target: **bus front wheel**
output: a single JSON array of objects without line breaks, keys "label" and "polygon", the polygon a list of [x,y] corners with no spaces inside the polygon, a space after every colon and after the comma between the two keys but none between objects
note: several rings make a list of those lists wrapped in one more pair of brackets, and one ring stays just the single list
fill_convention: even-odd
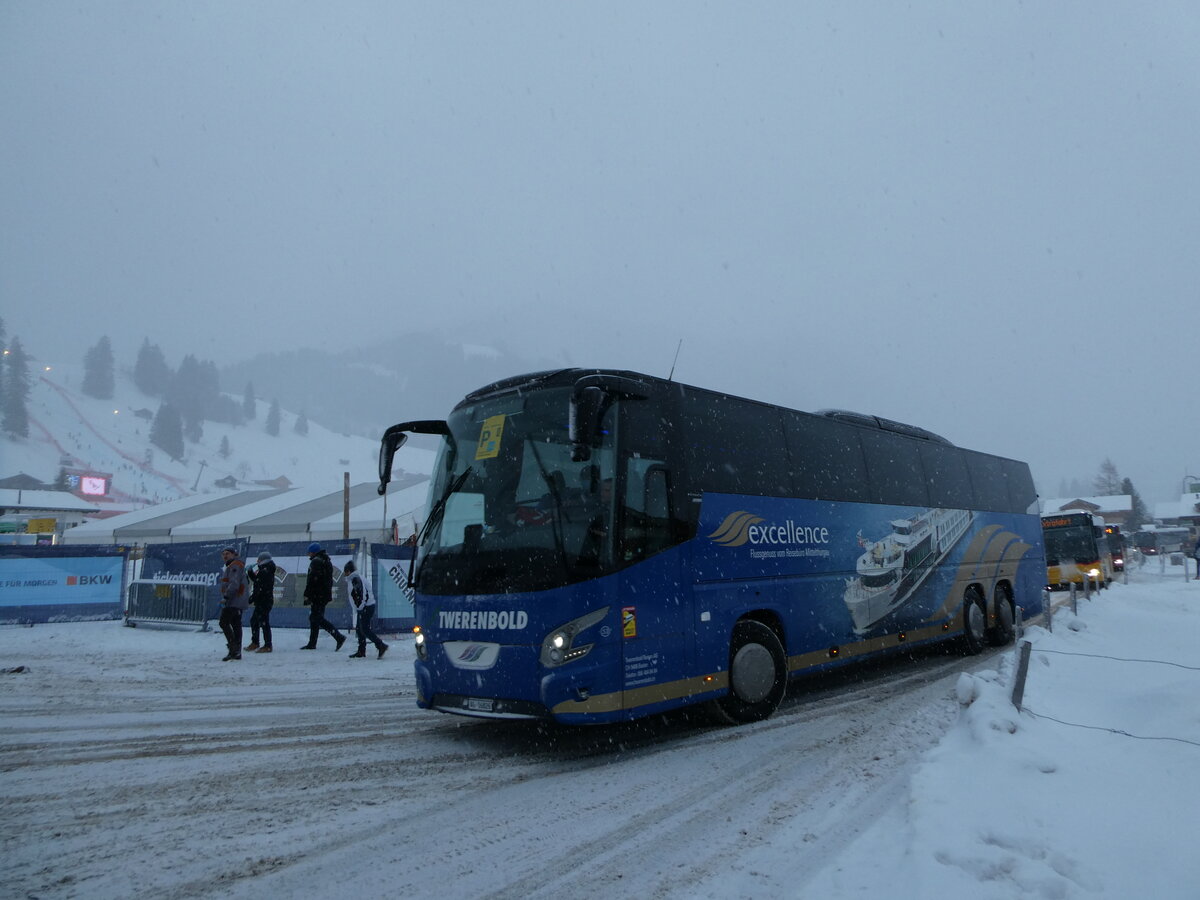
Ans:
[{"label": "bus front wheel", "polygon": [[987,630],[987,619],[983,596],[977,587],[972,586],[965,591],[962,611],[964,623],[963,628],[963,641],[966,652],[971,655],[979,654],[984,649]]},{"label": "bus front wheel", "polygon": [[780,640],[772,629],[758,621],[748,620],[737,623],[732,634],[729,659],[729,693],[713,702],[720,718],[731,723],[748,723],[768,718],[778,707],[786,692],[787,678],[786,657]]}]

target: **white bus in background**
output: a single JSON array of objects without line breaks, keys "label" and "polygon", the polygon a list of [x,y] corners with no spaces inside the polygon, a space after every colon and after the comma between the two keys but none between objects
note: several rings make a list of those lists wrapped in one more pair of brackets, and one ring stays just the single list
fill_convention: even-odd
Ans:
[{"label": "white bus in background", "polygon": [[1133,544],[1145,555],[1157,555],[1162,553],[1181,552],[1190,539],[1190,529],[1185,526],[1166,526],[1144,525],[1133,537]]}]

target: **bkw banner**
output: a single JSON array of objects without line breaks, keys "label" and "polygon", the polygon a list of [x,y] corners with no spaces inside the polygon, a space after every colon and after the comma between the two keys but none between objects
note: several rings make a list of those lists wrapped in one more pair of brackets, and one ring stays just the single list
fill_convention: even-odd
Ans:
[{"label": "bkw banner", "polygon": [[0,549],[0,624],[22,624],[117,619],[122,615],[128,548],[115,546],[38,546],[2,545]]}]

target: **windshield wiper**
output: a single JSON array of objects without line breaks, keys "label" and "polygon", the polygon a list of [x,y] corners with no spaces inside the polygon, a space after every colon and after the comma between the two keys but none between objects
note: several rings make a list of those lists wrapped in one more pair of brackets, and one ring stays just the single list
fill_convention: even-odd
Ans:
[{"label": "windshield wiper", "polygon": [[467,478],[473,472],[473,466],[468,466],[463,472],[452,481],[432,508],[425,524],[417,538],[418,546],[422,544],[430,532],[442,520],[449,497],[461,489]]},{"label": "windshield wiper", "polygon": [[569,566],[562,529],[562,520],[564,513],[561,494],[555,481],[544,464],[538,451],[536,442],[530,441],[529,446],[532,454],[553,501],[555,509],[554,514],[551,519],[551,526],[557,554],[564,572],[569,572]]},{"label": "windshield wiper", "polygon": [[[446,489],[432,507],[429,515],[424,525],[417,536],[414,551],[414,557],[426,539],[442,520],[450,496],[460,490],[468,477],[473,472],[473,466],[468,466],[463,472],[447,485]],[[415,586],[428,555],[422,556],[421,565],[410,575],[409,582],[410,586]]]}]

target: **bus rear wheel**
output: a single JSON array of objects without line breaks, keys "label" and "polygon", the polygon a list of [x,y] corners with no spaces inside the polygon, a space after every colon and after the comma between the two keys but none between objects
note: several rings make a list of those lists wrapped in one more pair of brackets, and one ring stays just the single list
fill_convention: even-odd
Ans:
[{"label": "bus rear wheel", "polygon": [[996,586],[993,594],[994,614],[994,622],[992,628],[988,630],[987,636],[988,642],[994,646],[1002,646],[1011,642],[1015,635],[1015,616],[1011,591],[1005,583]]},{"label": "bus rear wheel", "polygon": [[986,640],[987,624],[986,611],[982,594],[977,587],[972,586],[965,591],[962,612],[964,622],[963,627],[963,642],[966,653],[970,655],[979,654],[984,648]]},{"label": "bus rear wheel", "polygon": [[735,625],[730,644],[728,694],[714,701],[714,707],[720,718],[729,723],[747,723],[766,719],[777,709],[786,692],[787,678],[786,658],[782,644],[773,630],[758,621],[746,620]]}]

